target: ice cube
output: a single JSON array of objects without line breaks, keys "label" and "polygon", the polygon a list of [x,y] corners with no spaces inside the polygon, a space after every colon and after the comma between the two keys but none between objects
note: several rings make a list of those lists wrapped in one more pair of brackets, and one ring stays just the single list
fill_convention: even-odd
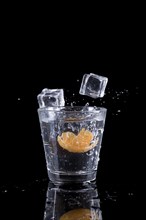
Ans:
[{"label": "ice cube", "polygon": [[95,73],[91,73],[89,74],[84,74],[81,85],[79,93],[82,95],[91,96],[89,97],[95,98],[102,97],[104,96],[104,92],[108,81],[108,78],[94,74]]},{"label": "ice cube", "polygon": [[46,88],[42,90],[42,91],[37,97],[39,105],[40,108],[47,107],[63,106],[65,105],[64,97],[64,93],[63,89],[48,89]]}]

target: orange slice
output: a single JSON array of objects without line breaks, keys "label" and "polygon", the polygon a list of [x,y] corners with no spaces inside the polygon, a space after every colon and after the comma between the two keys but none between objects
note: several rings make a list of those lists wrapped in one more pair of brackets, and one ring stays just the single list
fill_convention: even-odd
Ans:
[{"label": "orange slice", "polygon": [[60,220],[90,220],[94,219],[95,220],[99,220],[98,216],[97,215],[94,210],[79,208],[80,209],[75,209],[70,211],[66,213],[61,216]]},{"label": "orange slice", "polygon": [[57,140],[60,146],[67,150],[69,150],[69,146],[72,146],[73,142],[74,138],[75,140],[76,135],[74,133],[70,132],[63,132],[61,136],[58,135]]},{"label": "orange slice", "polygon": [[86,152],[90,150],[97,145],[98,141],[99,140],[95,140],[92,144],[91,141],[93,140],[93,136],[92,132],[89,131],[84,128],[82,128],[80,132],[76,136],[74,133],[70,132],[63,132],[62,135],[57,137],[57,140],[60,146],[65,149],[69,151],[69,152],[80,153]]}]

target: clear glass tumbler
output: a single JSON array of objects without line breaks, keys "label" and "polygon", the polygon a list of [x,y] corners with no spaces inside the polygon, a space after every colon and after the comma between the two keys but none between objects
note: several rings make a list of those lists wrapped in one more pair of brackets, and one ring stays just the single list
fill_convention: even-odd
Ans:
[{"label": "clear glass tumbler", "polygon": [[85,182],[92,181],[96,179],[97,169],[98,165],[102,139],[103,134],[106,115],[106,108],[85,107],[81,107],[77,106],[75,107],[55,107],[39,108],[38,113],[40,122],[42,137],[45,153],[47,169],[49,178],[52,182],[57,183],[80,182]]}]

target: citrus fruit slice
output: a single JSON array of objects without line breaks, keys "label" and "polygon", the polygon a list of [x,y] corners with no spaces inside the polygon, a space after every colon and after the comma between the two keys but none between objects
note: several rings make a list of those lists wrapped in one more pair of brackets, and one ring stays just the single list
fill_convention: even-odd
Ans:
[{"label": "citrus fruit slice", "polygon": [[96,213],[95,212],[95,211],[89,209],[79,208],[80,209],[76,209],[69,211],[61,216],[60,220],[94,220],[92,219],[96,220],[100,220],[99,219]]},{"label": "citrus fruit slice", "polygon": [[80,132],[76,135],[72,132],[63,132],[60,137],[58,134],[57,140],[60,146],[65,149],[69,151],[69,152],[80,153],[86,152],[90,150],[97,145],[98,141],[98,139],[96,140],[92,143],[93,139],[93,135],[92,132],[89,131],[84,128],[82,128]]}]

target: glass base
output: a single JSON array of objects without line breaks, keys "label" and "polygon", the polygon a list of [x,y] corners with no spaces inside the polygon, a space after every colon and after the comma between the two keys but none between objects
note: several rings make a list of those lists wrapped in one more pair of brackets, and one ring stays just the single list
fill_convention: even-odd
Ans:
[{"label": "glass base", "polygon": [[96,177],[97,171],[87,172],[83,174],[79,174],[75,173],[76,174],[70,173],[63,173],[65,174],[61,173],[62,174],[54,172],[52,173],[49,169],[48,171],[48,175],[50,180],[55,184],[76,183],[81,183],[93,181],[97,178]]}]

